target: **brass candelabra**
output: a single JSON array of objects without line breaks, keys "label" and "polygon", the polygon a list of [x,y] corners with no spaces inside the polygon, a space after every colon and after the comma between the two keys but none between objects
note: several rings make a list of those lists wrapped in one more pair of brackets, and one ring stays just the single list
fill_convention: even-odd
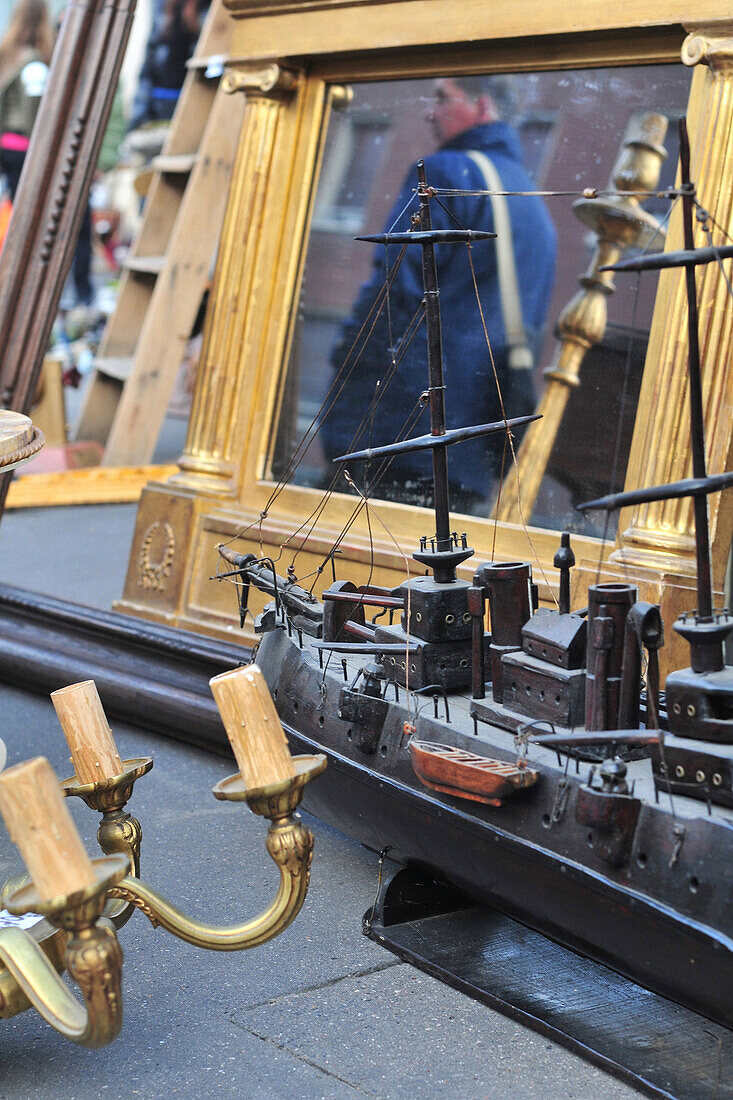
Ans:
[{"label": "brass candelabra", "polygon": [[[234,927],[218,927],[191,919],[139,877],[142,834],[140,822],[125,809],[136,781],[152,769],[152,758],[121,761],[93,681],[85,681],[51,695],[72,753],[76,774],[59,785],[49,763],[41,757],[0,773],[0,810],[30,874],[9,880],[2,889],[2,903],[13,915],[36,914],[42,919],[31,927],[0,927],[0,1017],[9,1018],[32,1006],[60,1033],[77,1044],[95,1048],[108,1044],[118,1036],[122,1022],[122,951],[116,935],[137,907],[156,925],[198,948],[233,952],[263,944],[284,930],[298,914],[308,891],[314,835],[295,815],[305,784],[325,770],[324,755],[291,757],[281,725],[259,668],[250,665],[215,678],[210,682],[240,770],[214,787],[213,794],[219,800],[246,801],[253,812],[270,820],[265,847],[280,871],[279,887],[271,904],[259,915]],[[102,815],[97,835],[104,857],[89,860],[63,798],[76,796]],[[65,968],[80,989],[81,1003],[59,976]]]}]

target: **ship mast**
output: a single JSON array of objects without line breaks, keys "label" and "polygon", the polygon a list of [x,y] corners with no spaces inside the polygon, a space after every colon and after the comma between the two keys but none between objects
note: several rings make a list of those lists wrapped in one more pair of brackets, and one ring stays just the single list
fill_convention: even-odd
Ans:
[{"label": "ship mast", "polygon": [[[430,430],[433,437],[445,436],[445,393],[443,375],[442,332],[436,262],[433,241],[429,239],[422,244],[422,270],[426,316]],[[433,447],[432,452],[435,518],[436,522],[436,550],[440,552],[450,551],[453,547],[450,529],[450,512],[447,458],[447,446],[442,445]],[[432,228],[432,224],[424,160],[417,163],[418,195],[420,206],[420,225],[422,230],[429,233]]]},{"label": "ship mast", "polygon": [[[702,479],[707,477],[703,412],[697,295],[694,266],[687,266],[685,270],[688,317],[688,371],[693,478]],[[713,610],[707,496],[694,496],[694,505],[697,577],[697,608],[700,621],[711,622]],[[679,122],[680,146],[680,161],[684,246],[686,251],[694,250],[693,229],[693,213],[695,189],[690,179],[690,150],[686,121],[683,117]]]},{"label": "ship mast", "polygon": [[469,243],[495,238],[497,234],[487,231],[452,229],[433,229],[430,208],[431,190],[427,182],[425,164],[421,159],[417,165],[419,212],[419,228],[413,231],[359,236],[357,240],[382,244],[419,245],[422,249],[422,274],[427,336],[427,358],[430,434],[342,455],[333,460],[338,463],[359,459],[370,459],[425,450],[432,450],[435,526],[435,536],[421,538],[420,549],[413,554],[414,559],[432,569],[436,583],[447,584],[456,581],[456,567],[473,554],[464,534],[460,540],[451,530],[447,450],[450,445],[481,436],[509,431],[539,418],[537,414],[466,427],[447,428],[446,424],[440,303],[435,252],[435,244]]}]

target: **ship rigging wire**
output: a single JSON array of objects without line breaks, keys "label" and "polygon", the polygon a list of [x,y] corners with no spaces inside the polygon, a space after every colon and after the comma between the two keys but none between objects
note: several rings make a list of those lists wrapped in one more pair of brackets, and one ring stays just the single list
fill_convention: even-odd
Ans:
[{"label": "ship rigging wire", "polygon": [[[322,419],[329,414],[358,363],[380,317],[386,300],[389,310],[389,292],[407,250],[407,245],[403,245],[391,270],[387,270],[385,280],[352,343],[320,406],[317,410],[296,448],[285,469],[271,493],[260,516],[260,527],[270,508],[299,466],[317,434],[314,430]],[[369,329],[352,363],[346,368],[366,329],[370,325]],[[230,542],[250,530],[253,524],[234,535]],[[402,216],[412,202],[410,198],[393,224]],[[393,356],[392,374],[397,365]],[[356,439],[362,431],[361,424],[357,430]],[[414,316],[408,325],[408,332],[414,320]],[[334,482],[339,474],[338,470],[334,476]],[[421,311],[419,306],[415,316]],[[329,494],[333,491],[330,485]]]},{"label": "ship rigging wire", "polygon": [[[525,518],[521,498],[521,492],[516,452],[513,439],[513,434],[509,428],[500,384],[479,292],[471,250],[471,244],[466,246],[477,303],[501,409],[501,416],[505,424],[505,446],[509,445],[516,482],[517,505],[524,534],[545,583],[558,610],[559,605],[553,589],[549,582],[533,542]],[[498,522],[498,502],[496,503],[494,527],[495,533]]]},{"label": "ship rigging wire", "polygon": [[[258,526],[260,550],[263,554],[262,525],[275,501],[304,460],[323,420],[331,414],[369,342],[380,318],[385,310],[391,359],[384,377],[377,382],[374,394],[354,434],[349,450],[353,449],[366,430],[371,443],[375,414],[401,361],[421,327],[426,315],[423,300],[408,323],[395,349],[392,321],[390,291],[408,247],[403,243],[392,267],[385,249],[385,279],[320,405],[293,452],[257,520],[240,530],[229,540],[230,544]],[[300,534],[305,532],[293,552],[288,572],[293,577],[296,560],[307,543],[330,500],[342,475],[359,498],[322,563],[299,581],[312,580],[309,589],[311,596],[319,578],[360,515],[364,513],[367,526],[370,552],[367,587],[371,583],[374,567],[372,516],[378,521],[404,560],[408,579],[410,575],[409,559],[388,526],[370,502],[394,458],[384,457],[373,473],[366,465],[364,487],[360,488],[349,471],[343,466],[337,469],[314,510],[282,543],[273,567]],[[503,420],[506,426],[494,518],[491,557],[494,561],[498,524],[498,515],[508,447],[515,473],[518,512],[527,542],[547,588],[557,606],[557,601],[535,547],[524,515],[516,451],[507,416],[473,262],[471,243],[465,243],[476,300]],[[501,191],[431,188],[430,196],[461,229],[466,229],[442,199],[461,196],[520,195],[595,198],[618,195],[617,190],[589,188],[573,191]],[[615,485],[620,457],[622,420],[628,396],[632,349],[629,337],[611,472],[611,486]],[[624,192],[625,196],[666,198],[671,201],[667,211],[641,253],[647,253],[670,217],[681,190],[670,188],[665,190]],[[711,229],[714,225],[725,238],[731,238],[694,196],[697,220],[711,248],[715,249]],[[397,440],[409,436],[424,409],[420,398],[407,417]],[[607,511],[600,546],[596,582],[600,579],[610,520]],[[409,687],[409,639],[407,635],[405,664],[407,708],[418,705]],[[635,329],[640,281],[638,277],[634,289],[631,328]],[[716,257],[729,294],[733,297],[733,289],[720,257]],[[390,232],[414,200],[414,194],[390,227]],[[323,683],[330,660],[333,654],[328,653],[323,673]],[[674,802],[670,789],[668,793],[674,820]],[[657,708],[652,704],[652,717],[658,719]],[[409,624],[409,584],[407,598],[407,620]],[[417,224],[413,216],[411,230]],[[235,579],[238,588],[244,583]],[[360,603],[367,598],[363,592]]]},{"label": "ship rigging wire", "polygon": [[[382,400],[402,358],[419,328],[419,321],[414,327],[412,333],[406,343],[401,343],[398,356],[393,358],[390,367],[378,386],[368,408],[356,430],[350,446],[354,446],[372,420],[377,407]],[[335,471],[327,489],[315,509],[283,543],[281,547],[281,553],[305,528],[309,528],[294,553],[290,565],[294,564],[300,552],[304,547],[335,490],[338,481],[343,471],[340,466]],[[406,437],[418,421],[423,410],[418,401],[407,417],[398,436],[398,440]],[[363,506],[359,503],[337,537],[334,546],[339,546]],[[370,489],[374,489],[392,463],[392,458],[383,460],[374,479],[370,485]],[[408,327],[410,328],[418,314],[425,312],[418,309]],[[332,549],[322,563],[324,567],[331,555]]]},{"label": "ship rigging wire", "polygon": [[[448,197],[488,197],[492,196],[515,197],[541,197],[545,198],[564,197],[574,197],[588,199],[607,197],[618,197],[620,193],[617,189],[588,187],[583,189],[565,190],[515,190],[467,189],[430,187],[430,191],[433,196],[442,195]],[[636,197],[640,199],[658,198],[674,200],[683,193],[679,188],[667,188],[660,190],[631,190],[622,192],[624,197]],[[414,189],[416,195],[418,189]]]},{"label": "ship rigging wire", "polygon": [[[390,287],[408,246],[403,246],[393,268],[378,294],[351,346],[324,399],[311,421],[256,521],[240,529],[222,545],[227,545],[245,535],[257,525],[259,529],[259,545],[262,553],[262,524],[273,504],[296,471],[317,435],[317,425],[330,414],[335,403],[345,387],[365,348],[384,307]],[[382,399],[400,361],[415,336],[424,315],[424,307],[420,305],[409,323],[399,349],[399,355],[393,358],[390,367],[382,380],[380,392],[376,394],[358,427],[354,437],[358,439],[364,430],[369,419]],[[325,492],[325,496],[314,511],[289,537],[281,548],[276,560],[280,560],[284,547],[305,527],[313,520],[311,531],[320,516],[334,490],[340,474],[338,469]],[[349,361],[370,321],[371,326],[353,361]]]}]

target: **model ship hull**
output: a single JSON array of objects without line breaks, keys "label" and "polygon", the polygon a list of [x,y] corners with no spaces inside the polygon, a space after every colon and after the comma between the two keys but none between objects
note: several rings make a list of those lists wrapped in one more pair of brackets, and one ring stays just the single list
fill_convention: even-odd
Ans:
[{"label": "model ship hull", "polygon": [[[588,771],[566,775],[549,750],[534,749],[531,763],[541,771],[539,784],[517,794],[497,808],[428,790],[415,775],[405,741],[404,691],[390,707],[374,753],[358,749],[359,729],[338,717],[340,691],[344,685],[340,662],[324,675],[307,641],[303,649],[281,629],[264,636],[258,658],[296,752],[326,752],[330,766],[321,783],[308,792],[305,809],[377,852],[390,848],[389,858],[430,869],[474,898],[498,908],[557,940],[728,1026],[733,1026],[733,830],[724,819],[708,817],[700,803],[688,806],[676,798],[677,819],[651,799],[642,806],[629,861],[621,868],[612,868],[600,857],[594,832],[576,821],[576,798]],[[511,762],[515,757],[511,735],[484,725],[475,737],[466,702],[453,696],[449,723],[431,716],[418,719],[416,736]],[[648,771],[648,761],[631,766]]]}]

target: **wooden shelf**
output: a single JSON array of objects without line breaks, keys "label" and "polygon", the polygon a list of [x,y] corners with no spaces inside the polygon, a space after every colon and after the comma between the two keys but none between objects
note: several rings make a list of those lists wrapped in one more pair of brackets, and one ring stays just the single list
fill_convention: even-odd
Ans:
[{"label": "wooden shelf", "polygon": [[164,269],[166,261],[165,255],[144,257],[134,256],[125,258],[122,266],[127,270],[134,274],[150,276],[157,276]]},{"label": "wooden shelf", "polygon": [[144,487],[152,480],[165,480],[177,472],[178,467],[173,465],[147,465],[127,468],[96,467],[53,473],[24,474],[15,478],[9,488],[7,505],[9,509],[99,503],[128,503],[138,501]]},{"label": "wooden shelf", "polygon": [[153,158],[151,166],[153,170],[163,173],[170,174],[189,174],[196,163],[198,158],[196,153],[188,154],[161,154]]},{"label": "wooden shelf", "polygon": [[125,357],[117,357],[101,356],[94,359],[94,368],[98,371],[110,377],[123,381],[127,379],[130,375],[134,360],[133,356]]}]

